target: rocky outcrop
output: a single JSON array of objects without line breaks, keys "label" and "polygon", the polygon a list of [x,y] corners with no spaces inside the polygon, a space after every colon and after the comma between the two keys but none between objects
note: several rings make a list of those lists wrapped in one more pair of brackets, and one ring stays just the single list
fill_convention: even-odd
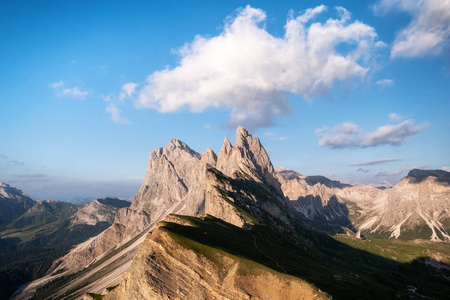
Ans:
[{"label": "rocky outcrop", "polygon": [[72,219],[70,223],[70,227],[73,227],[77,225],[95,225],[101,222],[106,222],[112,224],[117,213],[120,208],[130,206],[130,202],[117,199],[105,198],[107,199],[97,199],[88,203],[81,205],[80,209],[76,212]]},{"label": "rocky outcrop", "polygon": [[0,214],[0,225],[5,224],[15,219],[26,212],[30,208],[36,203],[26,194],[20,190],[0,181],[0,203],[1,207]]},{"label": "rocky outcrop", "polygon": [[[106,295],[104,299],[245,299],[326,299],[317,290],[308,283],[300,279],[273,271],[262,266],[226,253],[188,240],[179,239],[163,228],[157,227],[142,245],[136,255],[132,265],[116,289]],[[174,216],[169,216],[161,226],[168,223],[178,223],[184,226],[190,226],[190,224]]]}]

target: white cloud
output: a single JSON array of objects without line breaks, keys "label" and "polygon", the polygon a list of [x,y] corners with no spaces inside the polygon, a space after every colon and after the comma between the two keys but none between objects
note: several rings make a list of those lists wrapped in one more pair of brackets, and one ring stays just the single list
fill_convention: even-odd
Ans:
[{"label": "white cloud", "polygon": [[382,159],[374,160],[370,161],[355,163],[351,163],[350,166],[362,166],[375,165],[385,163],[398,161],[402,161],[404,159],[390,158],[384,158]]},{"label": "white cloud", "polygon": [[389,119],[394,122],[399,122],[403,120],[404,118],[404,117],[395,113],[390,113],[389,115]]},{"label": "white cloud", "polygon": [[285,136],[278,137],[275,133],[269,132],[265,132],[264,135],[268,137],[269,140],[273,140],[280,141],[288,140],[289,138]]},{"label": "white cloud", "polygon": [[335,125],[332,129],[326,126],[316,130],[316,134],[323,137],[319,141],[319,146],[323,147],[326,146],[334,148],[338,148],[353,147],[357,144],[356,136],[360,131],[359,127],[355,124],[351,122],[343,122],[345,123]]},{"label": "white cloud", "polygon": [[206,124],[205,126],[204,124],[204,128],[208,130],[212,129],[212,126],[210,124]]},{"label": "white cloud", "polygon": [[410,57],[414,57],[440,53],[448,49],[450,38],[450,0],[380,0],[374,7],[376,13],[385,14],[393,10],[397,10],[406,12],[410,14],[412,18],[411,22],[399,33],[394,42],[391,52],[391,57],[398,57],[403,56]]},{"label": "white cloud", "polygon": [[66,88],[62,89],[62,94],[68,96],[75,98],[79,98],[84,99],[89,93],[85,91],[82,91],[76,87],[72,88]]},{"label": "white cloud", "polygon": [[52,84],[50,84],[50,87],[54,89],[57,95],[61,96],[65,96],[74,98],[83,99],[89,94],[89,92],[80,90],[78,87],[74,87],[70,88],[66,87],[64,82],[63,81],[59,81]]},{"label": "white cloud", "polygon": [[429,126],[430,125],[426,122],[419,125],[414,125],[414,120],[410,119],[395,125],[387,125],[381,126],[374,131],[365,135],[358,135],[361,131],[357,125],[351,122],[345,122],[341,124],[338,124],[332,128],[325,126],[315,131],[321,138],[319,141],[319,146],[323,146],[335,148],[359,147],[363,148],[389,144],[392,145],[401,145],[408,137],[416,134]]},{"label": "white cloud", "polygon": [[363,147],[370,147],[387,144],[398,145],[404,142],[406,138],[412,135],[416,134],[422,130],[428,127],[428,123],[424,123],[420,125],[414,126],[414,120],[410,119],[402,122],[396,125],[385,125],[380,127],[373,132],[364,137],[360,141],[360,145]]},{"label": "white cloud", "polygon": [[110,117],[113,122],[115,123],[122,124],[127,124],[131,122],[127,119],[122,117],[121,115],[121,111],[114,103],[110,103],[106,109],[107,112],[110,113],[111,117]]},{"label": "white cloud", "polygon": [[54,88],[55,89],[60,88],[64,86],[64,83],[61,81],[57,81],[59,82],[56,82],[50,85],[50,87]]},{"label": "white cloud", "polygon": [[394,81],[391,79],[383,79],[376,81],[376,84],[381,87],[389,87],[394,85]]},{"label": "white cloud", "polygon": [[450,167],[443,167],[440,169],[448,172],[450,172]]},{"label": "white cloud", "polygon": [[129,98],[133,95],[138,84],[132,82],[124,84],[121,88],[121,92],[119,96],[119,100],[122,101],[127,98]]},{"label": "white cloud", "polygon": [[[231,110],[230,126],[243,125],[250,127],[260,127],[272,124],[273,117],[283,115],[290,111],[290,106],[283,94],[287,92],[304,97],[307,101],[329,91],[334,84],[346,81],[363,80],[369,71],[372,53],[384,43],[376,41],[377,35],[373,28],[358,21],[350,22],[350,13],[343,8],[337,7],[339,19],[330,18],[323,23],[308,23],[315,17],[325,11],[326,7],[322,5],[305,11],[296,18],[292,16],[287,20],[284,37],[273,36],[265,30],[265,11],[248,6],[239,10],[236,16],[228,20],[221,35],[210,37],[196,36],[194,40],[177,51],[181,58],[178,66],[155,72],[148,77],[146,86],[140,91],[136,104],[139,107],[155,109],[161,112],[172,112],[182,109],[188,109],[193,112],[201,112],[208,108],[224,107]],[[343,44],[351,47],[337,47]]]}]

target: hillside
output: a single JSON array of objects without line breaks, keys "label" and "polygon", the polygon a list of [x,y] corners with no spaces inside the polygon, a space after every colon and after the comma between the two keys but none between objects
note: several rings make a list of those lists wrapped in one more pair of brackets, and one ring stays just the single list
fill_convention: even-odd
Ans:
[{"label": "hillside", "polygon": [[41,200],[32,202],[34,205],[18,217],[10,222],[3,225],[0,235],[0,280],[1,288],[0,299],[7,299],[21,284],[43,276],[51,266],[53,260],[67,253],[72,247],[101,232],[111,224],[118,209],[131,203],[116,199],[99,199],[92,202],[77,206],[69,203],[52,200]]}]

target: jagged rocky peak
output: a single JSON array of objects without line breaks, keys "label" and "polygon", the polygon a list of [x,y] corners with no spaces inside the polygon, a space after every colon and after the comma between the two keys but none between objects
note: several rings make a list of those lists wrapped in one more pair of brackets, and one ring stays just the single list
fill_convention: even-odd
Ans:
[{"label": "jagged rocky peak", "polygon": [[226,175],[235,178],[241,176],[249,176],[259,182],[265,182],[279,189],[279,184],[277,180],[274,168],[267,153],[261,144],[259,138],[256,136],[253,137],[245,128],[238,126],[236,133],[236,142],[233,147],[227,137],[225,139],[217,160],[217,168]]},{"label": "jagged rocky peak", "polygon": [[204,154],[202,155],[201,162],[202,165],[206,165],[207,164],[211,166],[215,167],[217,162],[217,156],[212,149],[208,147]]},{"label": "jagged rocky peak", "polygon": [[450,184],[450,172],[449,172],[442,170],[429,170],[411,169],[405,179],[412,183],[419,183],[431,177],[435,177],[437,182],[443,183]]}]

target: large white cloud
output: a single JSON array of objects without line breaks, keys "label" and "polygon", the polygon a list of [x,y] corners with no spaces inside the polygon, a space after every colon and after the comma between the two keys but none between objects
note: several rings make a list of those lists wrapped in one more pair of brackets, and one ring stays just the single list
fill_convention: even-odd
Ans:
[{"label": "large white cloud", "polygon": [[381,0],[374,7],[376,12],[383,14],[393,10],[403,11],[409,13],[412,17],[411,22],[399,33],[394,42],[391,53],[391,57],[401,57],[399,56],[413,57],[440,53],[447,49],[450,39],[450,0]]},{"label": "large white cloud", "polygon": [[141,89],[136,102],[137,106],[155,109],[161,112],[171,112],[186,108],[193,112],[201,112],[208,108],[224,107],[231,110],[230,125],[234,126],[239,124],[251,127],[259,127],[271,124],[274,116],[285,114],[290,111],[290,107],[283,94],[287,92],[299,95],[309,100],[328,91],[335,83],[352,79],[364,79],[369,70],[374,49],[385,45],[381,42],[377,42],[377,34],[373,28],[358,21],[350,21],[350,13],[343,8],[337,7],[339,18],[335,19],[331,18],[322,23],[310,23],[314,18],[325,11],[326,7],[322,5],[305,11],[297,17],[290,16],[285,26],[285,33],[283,37],[275,37],[265,30],[265,11],[248,6],[239,10],[235,17],[226,22],[223,32],[217,36],[209,37],[196,36],[193,42],[187,44],[178,51],[180,61],[178,66],[155,72],[148,77],[145,87]]},{"label": "large white cloud", "polygon": [[413,119],[409,119],[394,125],[389,124],[381,126],[374,131],[367,134],[360,134],[362,131],[357,125],[351,122],[346,122],[336,125],[332,128],[325,126],[315,131],[321,137],[318,144],[322,147],[338,148],[359,147],[363,148],[372,147],[383,145],[400,145],[409,137],[418,133],[430,125],[426,122],[416,126]]}]

